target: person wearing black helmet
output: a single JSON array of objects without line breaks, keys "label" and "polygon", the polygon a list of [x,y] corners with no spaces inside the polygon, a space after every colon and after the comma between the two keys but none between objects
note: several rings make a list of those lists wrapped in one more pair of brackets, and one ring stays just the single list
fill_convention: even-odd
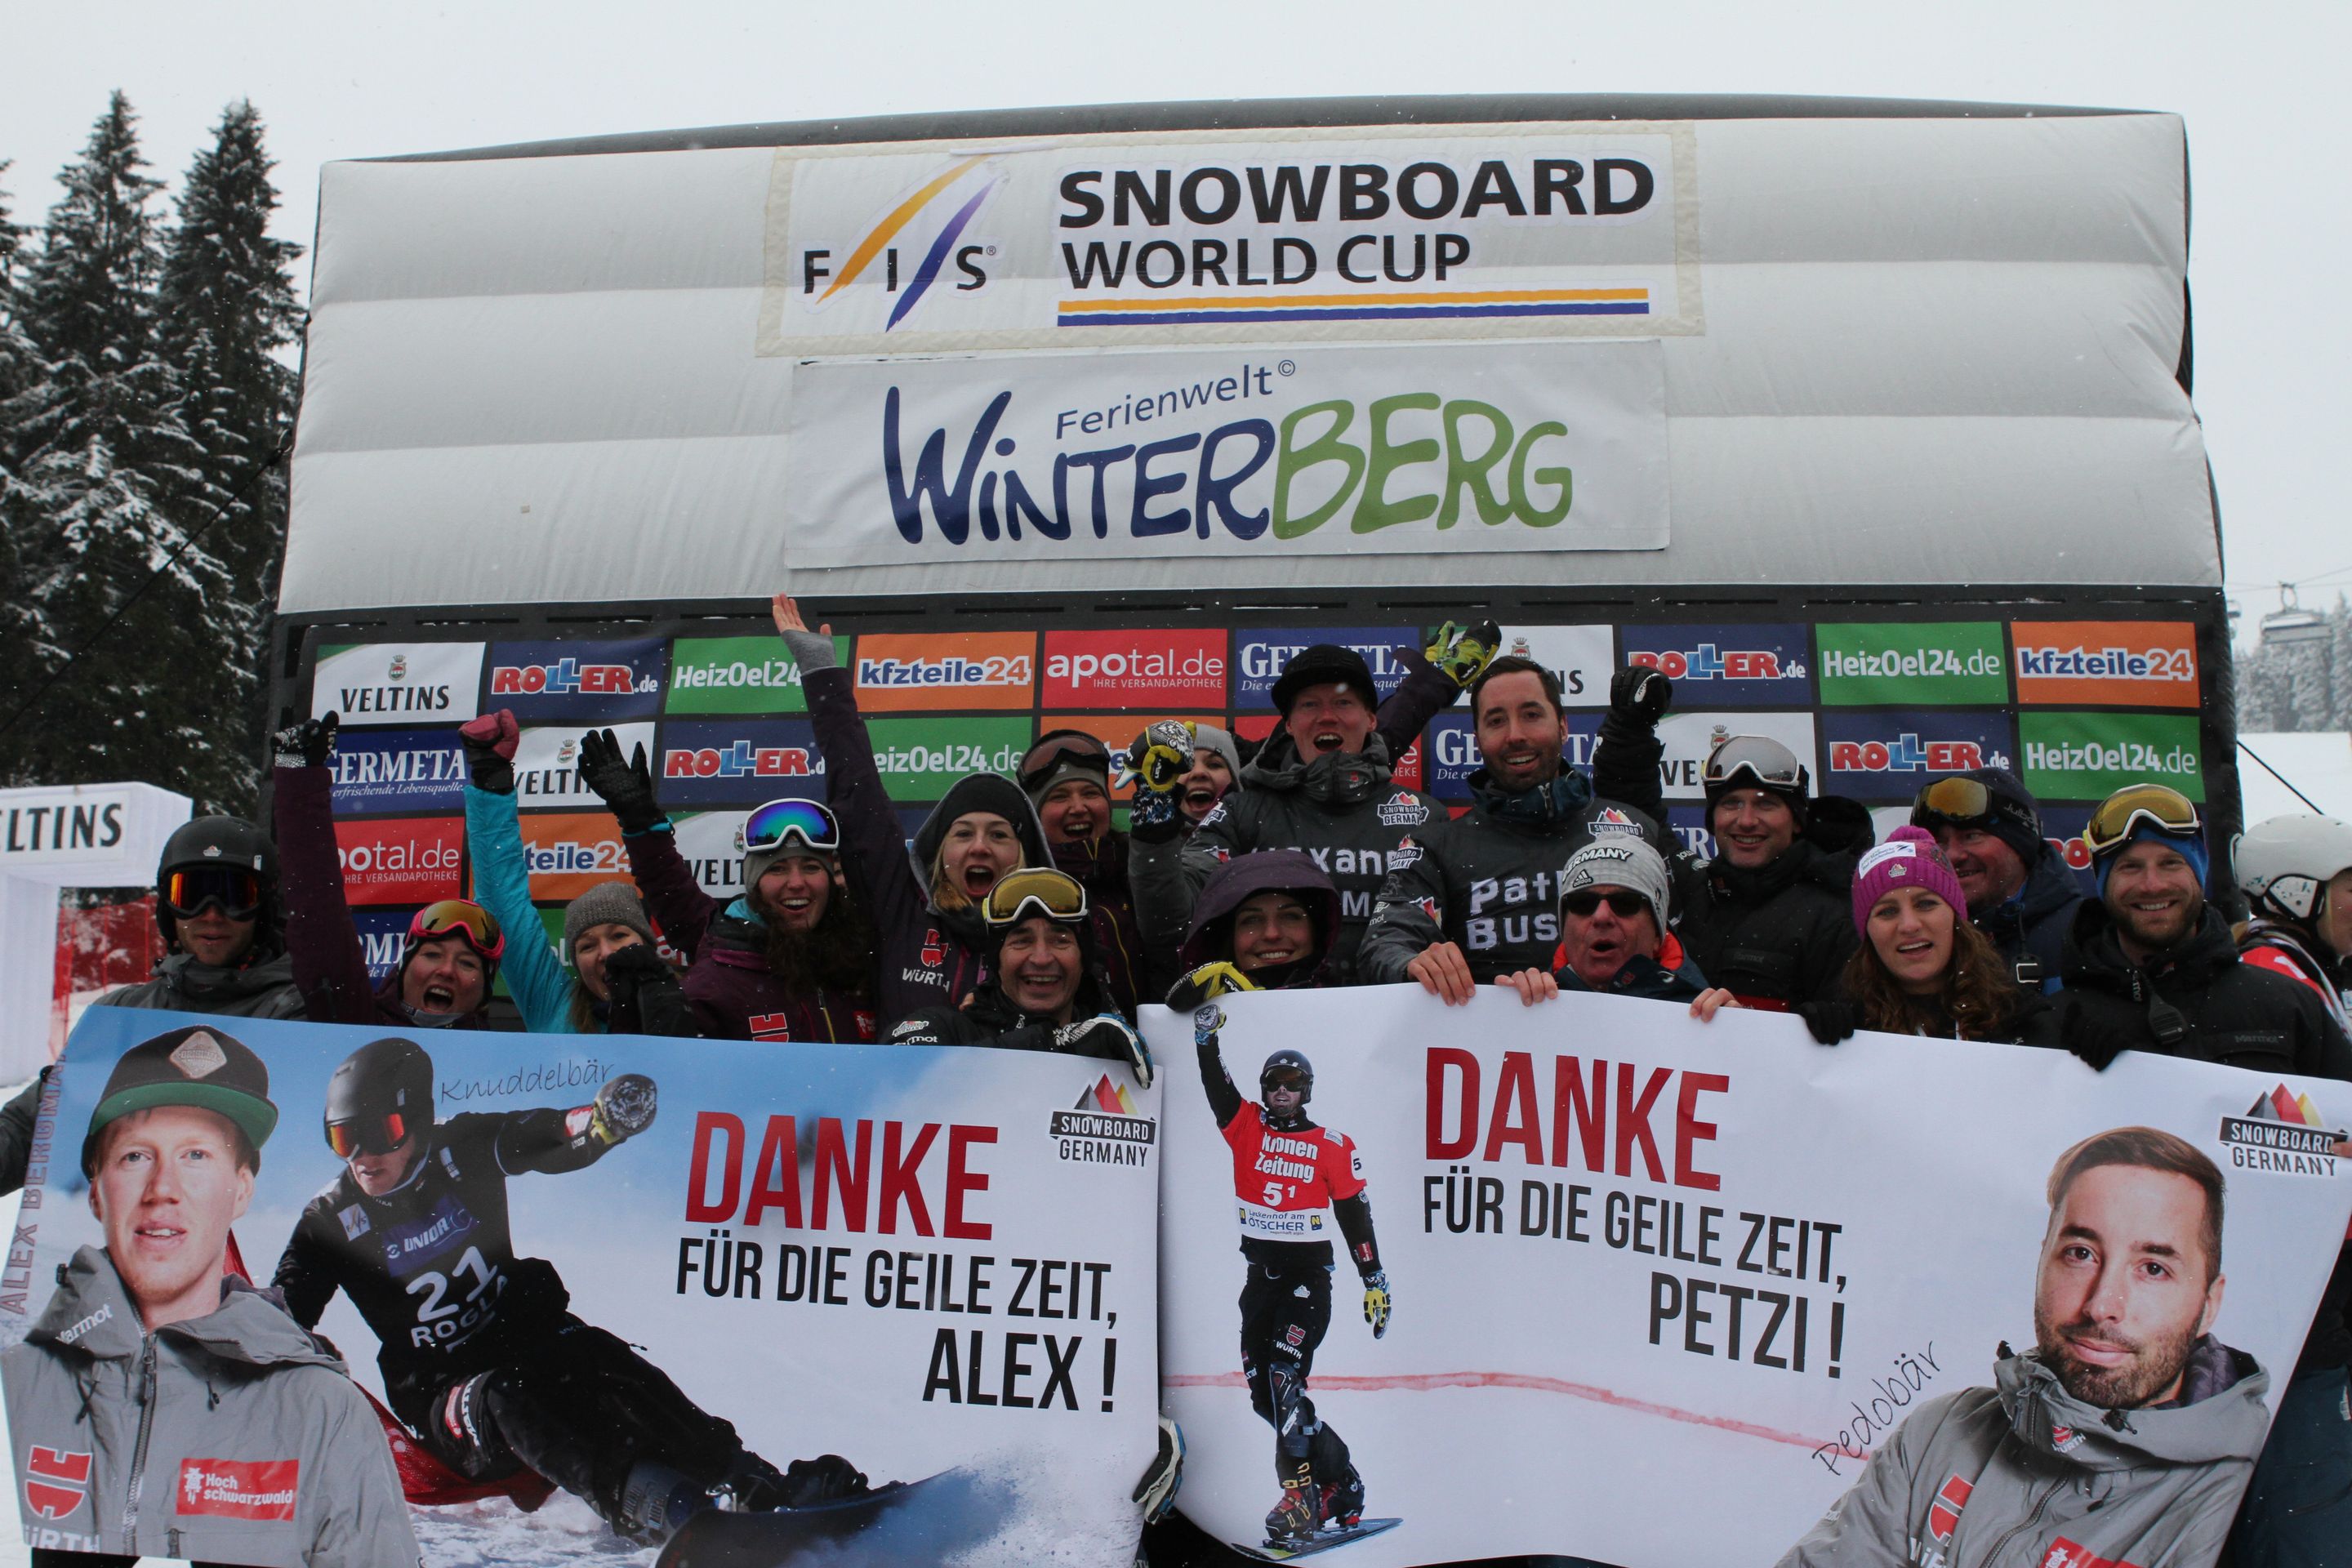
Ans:
[{"label": "person wearing black helmet", "polygon": [[568,1293],[551,1263],[515,1256],[505,1185],[510,1174],[578,1172],[653,1123],[658,1100],[654,1081],[637,1073],[610,1078],[587,1105],[459,1115],[437,1123],[433,1058],[415,1041],[392,1037],[365,1045],[340,1064],[329,1084],[322,1119],[324,1138],[345,1169],[304,1208],[274,1277],[298,1322],[313,1327],[340,1289],[380,1339],[378,1363],[391,1410],[431,1453],[467,1479],[493,1479],[525,1467],[589,1502],[620,1536],[644,1544],[656,1542],[723,1494],[745,1509],[794,1506],[862,1492],[866,1479],[835,1455],[779,1470],[744,1447],[731,1424],[701,1409],[623,1340],[571,1314]]},{"label": "person wearing black helmet", "polygon": [[1280,1498],[1265,1520],[1268,1546],[1296,1546],[1325,1528],[1355,1526],[1365,1507],[1365,1488],[1345,1442],[1318,1415],[1307,1389],[1315,1352],[1329,1325],[1334,1260],[1330,1237],[1335,1223],[1363,1285],[1363,1316],[1376,1340],[1384,1336],[1392,1309],[1391,1287],[1381,1263],[1360,1155],[1349,1137],[1314,1123],[1306,1111],[1315,1085],[1311,1062],[1297,1049],[1276,1050],[1261,1066],[1258,1100],[1244,1101],[1222,1062],[1218,1036],[1226,1016],[1212,1001],[1193,1012],[1199,1067],[1210,1106],[1234,1157],[1234,1178],[1247,1276],[1240,1301],[1242,1365],[1255,1412],[1275,1428]]},{"label": "person wearing black helmet", "polygon": [[[1809,796],[1810,773],[1787,747],[1767,737],[1733,734],[1713,747],[1701,776],[1718,855],[1685,874],[1676,935],[1702,972],[1748,1006],[1796,1011],[1829,997],[1857,942],[1850,905],[1855,855],[1824,847],[1811,829],[1816,803]],[[1841,815],[1830,823],[1842,843],[1848,826]]]}]

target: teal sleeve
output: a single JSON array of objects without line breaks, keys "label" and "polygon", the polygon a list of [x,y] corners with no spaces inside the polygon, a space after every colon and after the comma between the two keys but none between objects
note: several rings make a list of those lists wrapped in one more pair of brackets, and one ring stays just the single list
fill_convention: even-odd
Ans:
[{"label": "teal sleeve", "polygon": [[479,790],[469,783],[464,790],[467,836],[476,899],[499,921],[508,941],[500,966],[529,1030],[535,1033],[567,1034],[575,1032],[570,1016],[572,981],[545,935],[537,908],[531,900],[515,796]]}]

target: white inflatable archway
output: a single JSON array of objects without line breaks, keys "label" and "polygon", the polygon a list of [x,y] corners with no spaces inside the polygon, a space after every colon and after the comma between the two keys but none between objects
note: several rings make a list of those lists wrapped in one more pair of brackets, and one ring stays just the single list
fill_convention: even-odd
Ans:
[{"label": "white inflatable archway", "polygon": [[55,972],[58,889],[76,887],[133,887],[152,883],[163,845],[173,830],[192,818],[192,802],[186,796],[139,783],[0,790],[0,1084],[26,1080],[47,1061]]}]

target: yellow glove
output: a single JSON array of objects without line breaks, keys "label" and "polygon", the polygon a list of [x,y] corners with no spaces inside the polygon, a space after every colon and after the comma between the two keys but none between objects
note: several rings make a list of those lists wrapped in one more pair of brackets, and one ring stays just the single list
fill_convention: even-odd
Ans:
[{"label": "yellow glove", "polygon": [[1439,626],[1423,649],[1424,658],[1462,689],[1468,690],[1500,651],[1500,627],[1491,620],[1469,626],[1448,622]]},{"label": "yellow glove", "polygon": [[1201,965],[1178,981],[1167,997],[1167,1005],[1178,1012],[1194,1011],[1207,1002],[1224,994],[1259,989],[1231,962],[1218,961]]},{"label": "yellow glove", "polygon": [[1375,1340],[1383,1337],[1390,1321],[1392,1304],[1388,1280],[1384,1270],[1379,1270],[1365,1279],[1363,1307],[1365,1321],[1370,1325]]}]

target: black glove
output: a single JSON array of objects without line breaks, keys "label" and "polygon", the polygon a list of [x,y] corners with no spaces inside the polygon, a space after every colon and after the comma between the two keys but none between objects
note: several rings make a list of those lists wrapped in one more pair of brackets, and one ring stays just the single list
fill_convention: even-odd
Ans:
[{"label": "black glove", "polygon": [[794,1459],[787,1466],[780,1493],[782,1507],[801,1508],[862,1496],[871,1490],[866,1476],[843,1457],[827,1453],[814,1459]]},{"label": "black glove", "polygon": [[460,726],[459,732],[467,761],[470,780],[476,788],[492,794],[511,795],[516,787],[512,763],[519,742],[519,727],[511,711],[504,709],[481,716]]},{"label": "black glove", "polygon": [[2095,1070],[2104,1072],[2123,1051],[2147,1047],[2152,1041],[2137,1030],[2118,1024],[2102,1012],[2084,1008],[2075,997],[2061,997],[2061,1037],[2068,1050]]},{"label": "black glove", "polygon": [[1859,1009],[1850,1002],[1832,1000],[1801,1002],[1792,1008],[1805,1023],[1813,1038],[1822,1045],[1833,1045],[1853,1036],[1860,1022]]},{"label": "black glove", "polygon": [[610,1032],[624,1034],[672,1035],[697,1033],[690,1026],[682,1029],[676,1026],[685,1016],[682,987],[678,975],[652,946],[640,942],[611,952],[604,960],[602,971],[609,991]]},{"label": "black glove", "polygon": [[1056,1027],[1052,1036],[1055,1048],[1065,1053],[1126,1061],[1133,1070],[1140,1087],[1150,1088],[1154,1066],[1147,1046],[1136,1030],[1116,1013],[1105,1013]]},{"label": "black glove", "polygon": [[277,765],[284,767],[323,766],[332,754],[340,721],[338,713],[331,711],[322,718],[290,724],[278,731],[273,737]]},{"label": "black glove", "polygon": [[610,729],[585,732],[581,742],[579,772],[583,781],[603,801],[625,835],[643,834],[666,821],[666,815],[656,802],[650,768],[643,743],[636,745],[633,758],[624,761],[615,733]]},{"label": "black glove", "polygon": [[1612,677],[1610,691],[1610,710],[1645,729],[1654,728],[1670,709],[1673,684],[1671,679],[1656,669],[1635,666],[1620,670]]}]

